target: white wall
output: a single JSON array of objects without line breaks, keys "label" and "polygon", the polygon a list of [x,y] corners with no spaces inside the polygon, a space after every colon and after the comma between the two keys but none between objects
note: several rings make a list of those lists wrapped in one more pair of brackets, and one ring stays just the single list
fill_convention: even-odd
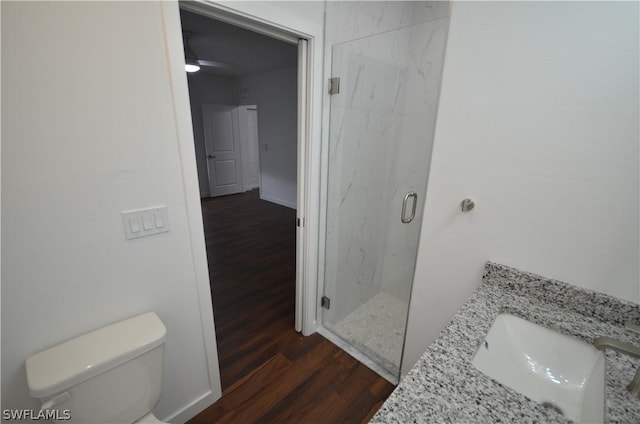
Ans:
[{"label": "white wall", "polygon": [[[638,216],[639,176],[639,84],[639,55],[638,4],[633,2],[462,2],[453,4],[435,142],[409,320],[403,368],[405,374],[479,283],[484,262],[490,260],[636,302],[640,301]],[[467,196],[477,201],[475,210],[462,215],[458,203]]]},{"label": "white wall", "polygon": [[239,77],[237,84],[240,96],[239,101],[240,105],[258,105],[258,119],[260,158],[260,169],[261,181],[260,194],[261,198],[292,208],[296,208],[297,150],[297,68],[293,67],[249,76]]},{"label": "white wall", "polygon": [[[156,311],[167,327],[164,384],[161,401],[155,410],[158,418],[182,421],[221,395],[200,213],[192,135],[184,112],[188,112],[186,78],[178,63],[181,54],[178,5],[155,2],[2,2],[2,197],[2,263],[2,402],[2,409],[38,408],[27,389],[24,360],[34,353],[91,330],[146,311]],[[142,239],[124,241],[121,210],[167,204],[171,232]],[[171,93],[172,86],[182,94]]]},{"label": "white wall", "polygon": [[237,85],[236,78],[217,76],[200,72],[188,74],[188,81],[192,120],[198,172],[198,176],[201,197],[208,197],[210,193],[207,164],[202,111],[202,104],[206,103],[226,105],[237,105]]}]

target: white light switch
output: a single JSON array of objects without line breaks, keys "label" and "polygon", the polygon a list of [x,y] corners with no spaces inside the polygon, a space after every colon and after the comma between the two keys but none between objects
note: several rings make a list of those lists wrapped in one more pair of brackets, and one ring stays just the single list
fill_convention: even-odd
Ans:
[{"label": "white light switch", "polygon": [[141,231],[141,229],[139,221],[139,217],[134,215],[135,216],[130,216],[129,215],[128,220],[130,231],[132,233],[137,233]]},{"label": "white light switch", "polygon": [[160,206],[156,207],[125,211],[121,212],[124,226],[125,239],[131,239],[143,237],[169,231],[168,211],[166,206]]},{"label": "white light switch", "polygon": [[163,228],[165,224],[165,221],[162,213],[154,213],[154,217],[155,225],[156,228]]},{"label": "white light switch", "polygon": [[143,229],[146,231],[152,230],[154,227],[152,220],[152,216],[148,214],[144,214],[142,217],[143,223]]}]

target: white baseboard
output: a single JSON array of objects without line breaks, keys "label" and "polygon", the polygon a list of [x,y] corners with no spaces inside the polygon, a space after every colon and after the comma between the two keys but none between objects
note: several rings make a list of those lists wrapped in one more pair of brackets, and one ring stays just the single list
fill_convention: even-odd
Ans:
[{"label": "white baseboard", "polygon": [[209,391],[188,405],[167,417],[157,417],[163,422],[174,424],[181,424],[186,422],[221,398],[217,396],[211,391]]},{"label": "white baseboard", "polygon": [[297,205],[294,203],[264,194],[261,191],[260,195],[260,199],[264,200],[284,206],[293,209],[297,209]]}]

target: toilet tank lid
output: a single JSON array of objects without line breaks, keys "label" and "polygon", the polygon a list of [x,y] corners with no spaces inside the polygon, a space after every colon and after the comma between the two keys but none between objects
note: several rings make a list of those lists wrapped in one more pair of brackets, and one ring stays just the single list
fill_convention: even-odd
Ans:
[{"label": "toilet tank lid", "polygon": [[26,360],[26,370],[29,389],[32,396],[36,398],[41,398],[55,394],[145,353],[162,344],[166,338],[166,329],[159,317],[152,311],[96,330],[75,338],[33,355]]}]

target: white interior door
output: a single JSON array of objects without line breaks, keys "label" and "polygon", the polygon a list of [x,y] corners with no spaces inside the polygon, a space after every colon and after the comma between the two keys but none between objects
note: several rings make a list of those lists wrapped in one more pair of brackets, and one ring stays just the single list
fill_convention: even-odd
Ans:
[{"label": "white interior door", "polygon": [[243,175],[243,183],[244,191],[260,187],[259,145],[257,107],[256,105],[238,106],[240,140],[242,153]]},{"label": "white interior door", "polygon": [[243,192],[242,168],[237,111],[235,106],[224,105],[202,104],[203,120],[210,191],[212,197]]}]

